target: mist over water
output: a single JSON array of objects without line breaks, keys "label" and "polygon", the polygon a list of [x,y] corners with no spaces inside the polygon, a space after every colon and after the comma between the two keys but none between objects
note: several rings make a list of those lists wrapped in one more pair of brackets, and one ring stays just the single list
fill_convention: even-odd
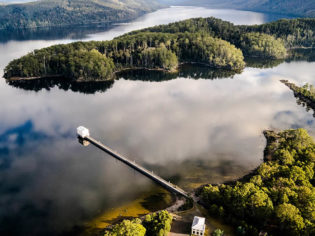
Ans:
[{"label": "mist over water", "polygon": [[[61,232],[70,231],[76,226],[100,213],[136,198],[143,192],[154,188],[154,184],[91,146],[83,148],[77,141],[75,132],[76,126],[83,125],[90,129],[92,136],[121,153],[188,190],[195,184],[221,182],[233,179],[253,169],[261,162],[265,141],[261,131],[272,128],[280,129],[304,127],[314,136],[314,119],[311,112],[307,112],[304,107],[298,106],[292,92],[278,80],[287,79],[300,85],[305,82],[314,83],[315,63],[303,61],[282,62],[271,69],[247,68],[240,74],[231,74],[200,68],[184,68],[174,78],[164,74],[121,74],[119,79],[111,83],[96,86],[90,85],[89,89],[67,84],[29,84],[25,87],[6,83],[4,79],[0,81],[0,232],[9,232],[15,235],[54,235]],[[85,40],[109,39],[131,30],[197,16],[215,16],[241,24],[256,24],[265,22],[267,16],[258,13],[189,7],[173,7],[143,16],[131,24],[119,26],[106,32],[90,35]],[[0,62],[0,76],[9,61],[35,49],[59,43],[69,43],[73,39],[43,40],[10,41],[0,44]]]}]

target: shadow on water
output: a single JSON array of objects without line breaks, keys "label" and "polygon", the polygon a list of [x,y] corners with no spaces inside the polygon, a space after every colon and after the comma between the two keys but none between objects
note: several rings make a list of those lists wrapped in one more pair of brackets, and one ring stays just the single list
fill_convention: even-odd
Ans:
[{"label": "shadow on water", "polygon": [[279,59],[275,60],[269,59],[251,58],[246,58],[246,66],[249,67],[253,68],[266,69],[270,68],[270,69],[278,66],[284,62],[286,60],[282,59]]},{"label": "shadow on water", "polygon": [[164,208],[169,205],[169,201],[168,203],[167,198],[168,193],[166,192],[157,192],[157,193],[150,195],[143,199],[143,200],[141,203],[142,207],[143,207],[151,212],[154,212]]},{"label": "shadow on water", "polygon": [[86,94],[93,94],[97,92],[104,92],[111,88],[114,83],[114,81],[95,82],[84,82],[80,83],[67,80],[69,79],[59,78],[48,78],[44,79],[27,80],[15,81],[7,81],[7,84],[14,87],[29,91],[33,91],[37,92],[42,90],[44,89],[48,91],[53,88],[56,87],[65,91],[69,91],[78,92]]},{"label": "shadow on water", "polygon": [[211,79],[209,80],[220,79],[232,78],[237,74],[241,72],[221,69],[215,69],[199,65],[187,64],[182,66],[181,65],[178,75],[180,77],[188,78],[193,79]]},{"label": "shadow on water", "polygon": [[245,60],[247,68],[248,67],[264,69],[270,69],[276,67],[285,62],[300,61],[304,61],[311,62],[315,61],[315,49],[304,48],[300,48],[298,49],[293,49],[288,52],[288,57],[285,59],[277,59],[263,58],[265,59],[259,58],[246,58]]},{"label": "shadow on water", "polygon": [[176,79],[178,74],[176,73],[169,73],[164,71],[160,71],[146,70],[138,69],[140,70],[130,70],[121,72],[117,74],[117,77],[120,79],[130,80],[137,81],[158,82],[168,81],[171,80]]},{"label": "shadow on water", "polygon": [[315,60],[315,49],[311,49],[307,48],[303,49],[304,48],[299,48],[301,49],[297,49],[289,50],[287,59],[272,59],[264,58],[266,59],[256,58],[247,58],[245,59],[247,67],[258,68],[262,69],[273,68],[278,66],[284,62],[288,62],[287,63],[295,61],[301,61],[314,62]]},{"label": "shadow on water", "polygon": [[[129,70],[118,73],[117,78],[121,79],[138,81],[161,82],[175,79],[179,77],[191,79],[210,79],[208,80],[232,78],[239,72],[229,70],[215,69],[195,64],[185,64],[180,66],[178,72],[172,73],[161,71],[145,70],[141,69],[137,70]],[[7,81],[8,84],[14,87],[26,90],[36,91],[37,92],[43,89],[49,90],[52,88],[57,87],[66,91],[70,90],[74,92],[78,92],[88,94],[93,94],[97,92],[105,92],[113,86],[114,81],[96,82],[86,82],[78,83],[65,78],[47,78],[43,79],[14,81]],[[284,62],[299,61],[306,61],[310,62],[315,61],[315,49],[297,49],[289,51],[289,56],[287,59],[277,60],[254,58],[247,58],[246,63],[248,67],[259,68],[263,69],[276,67]]]},{"label": "shadow on water", "polygon": [[315,49],[307,49],[300,48],[302,49],[296,49],[289,51],[289,56],[287,60],[286,60],[287,62],[294,61],[301,61],[314,62],[315,60]]},{"label": "shadow on water", "polygon": [[[179,77],[187,78],[192,79],[215,79],[232,78],[237,72],[231,71],[218,69],[214,69],[207,67],[203,66],[191,65],[182,65],[177,73],[170,73],[162,71],[140,70],[131,70],[122,72],[117,75],[118,78],[129,80],[140,81],[161,82],[175,79]],[[93,94],[97,92],[105,92],[113,86],[114,81],[95,82],[77,82],[64,78],[45,78],[41,79],[28,80],[12,81],[6,81],[11,86],[29,91],[33,91],[37,92],[44,89],[49,90],[55,87],[66,91],[70,90],[74,92],[78,92],[86,94]]]},{"label": "shadow on water", "polygon": [[295,95],[297,105],[301,106],[305,108],[306,112],[313,111],[313,116],[315,119],[315,107],[313,103],[309,103],[309,101],[308,100],[304,100],[303,98],[298,96],[298,95],[294,93],[294,97]]},{"label": "shadow on water", "polygon": [[210,68],[205,66],[194,64],[185,64],[180,66],[178,72],[173,73],[169,73],[164,71],[140,70],[131,70],[122,72],[118,74],[118,78],[122,78],[128,80],[138,80],[143,81],[158,82],[167,81],[175,79],[179,77],[191,79],[211,79],[209,80],[220,79],[232,78],[238,72],[227,70]]},{"label": "shadow on water", "polygon": [[77,40],[87,38],[88,34],[92,34],[107,31],[116,25],[112,23],[107,23],[109,24],[104,24],[100,25],[96,24],[92,25],[77,26],[65,27],[46,27],[26,29],[13,30],[0,30],[0,43],[5,43],[12,40],[20,41],[33,40],[53,40],[68,39]]},{"label": "shadow on water", "polygon": [[[117,74],[117,78],[121,79],[137,81],[161,82],[166,81],[173,80],[180,77],[182,78],[195,79],[210,79],[208,80],[233,78],[238,72],[229,70],[215,69],[204,66],[193,64],[184,64],[186,65],[181,65],[178,71],[174,73],[169,73],[164,71],[142,70],[130,70],[121,72]],[[8,85],[21,89],[35,91],[37,92],[43,89],[49,90],[55,87],[66,91],[70,90],[74,92],[78,92],[86,94],[93,94],[97,92],[105,92],[113,86],[114,81],[95,82],[84,82],[80,83],[69,80],[65,78],[46,78],[46,79],[11,81],[7,81]],[[255,58],[247,58],[246,63],[248,67],[259,68],[263,69],[276,67],[284,62],[299,61],[306,61],[310,62],[315,61],[315,49],[297,49],[289,51],[289,57],[286,59],[275,60]]]},{"label": "shadow on water", "polygon": [[222,155],[222,159],[215,160],[211,160],[198,158],[194,158],[191,160],[185,160],[179,163],[175,161],[169,161],[168,165],[166,166],[156,164],[152,165],[145,165],[146,168],[154,170],[154,172],[161,176],[165,179],[189,192],[200,186],[204,184],[220,184],[237,179],[249,173],[255,167],[242,165],[231,159],[224,159]]}]

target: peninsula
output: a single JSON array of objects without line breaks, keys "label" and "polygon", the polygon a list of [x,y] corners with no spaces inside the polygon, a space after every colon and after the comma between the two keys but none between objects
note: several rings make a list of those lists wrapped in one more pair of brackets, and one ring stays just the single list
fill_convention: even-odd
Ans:
[{"label": "peninsula", "polygon": [[304,129],[298,129],[294,130],[287,130],[279,132],[269,131],[264,132],[267,142],[264,161],[259,167],[250,174],[237,181],[230,184],[213,185],[209,185],[202,188],[200,194],[203,204],[210,212],[213,215],[218,217],[235,226],[238,235],[257,235],[261,232],[267,232],[272,235],[314,235],[315,231],[315,199],[314,176],[315,150],[315,142]]},{"label": "peninsula", "polygon": [[[264,131],[267,143],[264,153],[264,162],[260,165],[251,173],[236,181],[229,183],[217,185],[208,185],[200,187],[196,192],[196,199],[200,199],[199,203],[214,217],[234,227],[236,235],[310,235],[314,235],[315,231],[315,217],[314,219],[315,205],[314,170],[315,164],[315,142],[304,129],[291,129],[279,132],[269,131]],[[106,229],[105,234],[109,236],[119,235],[136,230],[137,234],[128,234],[143,236],[148,232],[152,235],[167,235],[171,228],[172,218],[170,214],[166,211],[161,211],[144,217],[130,220],[125,220]],[[192,209],[185,212],[176,212],[176,214],[185,215],[194,210]],[[152,217],[156,219],[152,223]]]}]

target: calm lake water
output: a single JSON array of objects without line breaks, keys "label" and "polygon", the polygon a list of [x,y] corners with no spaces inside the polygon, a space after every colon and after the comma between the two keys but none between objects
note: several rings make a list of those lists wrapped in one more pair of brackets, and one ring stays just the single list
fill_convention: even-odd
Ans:
[{"label": "calm lake water", "polygon": [[[291,91],[278,80],[287,79],[300,85],[306,82],[314,84],[315,62],[300,61],[281,62],[274,67],[264,69],[247,67],[240,75],[227,72],[198,67],[186,66],[181,69],[178,75],[172,76],[159,72],[135,72],[120,75],[119,80],[101,84],[79,85],[48,81],[38,81],[17,85],[6,83],[4,79],[0,81],[0,234],[29,235],[54,235],[64,232],[76,232],[73,228],[98,216],[112,211],[138,199],[142,208],[149,211],[163,205],[155,196],[166,196],[163,192],[145,178],[92,147],[83,147],[77,143],[76,126],[83,125],[89,128],[93,137],[100,140],[112,148],[151,169],[188,190],[204,183],[217,183],[234,179],[248,172],[261,163],[265,141],[261,131],[268,129],[305,128],[314,136],[315,130],[313,114],[297,104]],[[194,17],[213,16],[239,24],[260,24],[276,17],[252,12],[229,10],[215,10],[197,7],[173,7],[148,14],[128,24],[110,27],[107,31],[92,34],[80,33],[80,40],[107,40],[132,30]],[[64,34],[64,39],[4,40],[0,45],[0,78],[9,61],[33,50],[55,44],[72,42],[79,38]],[[109,222],[123,213],[104,219]],[[127,206],[123,214],[129,215]]]}]

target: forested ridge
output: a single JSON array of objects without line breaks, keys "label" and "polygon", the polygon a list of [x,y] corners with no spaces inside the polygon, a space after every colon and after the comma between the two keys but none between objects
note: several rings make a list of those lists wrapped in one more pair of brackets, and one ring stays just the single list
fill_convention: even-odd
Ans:
[{"label": "forested ridge", "polygon": [[21,4],[0,5],[0,30],[9,30],[31,28],[58,26],[81,25],[86,25],[99,23],[118,22],[131,20],[146,12],[152,11],[157,9],[161,6],[154,0],[149,3],[144,0],[73,0],[41,0],[39,1]]},{"label": "forested ridge", "polygon": [[267,146],[265,150],[265,162],[249,175],[238,181],[232,184],[210,185],[203,187],[200,194],[204,204],[211,214],[221,218],[235,226],[238,235],[257,235],[261,232],[267,232],[272,235],[315,235],[315,179],[314,175],[315,169],[315,145],[314,141],[303,128],[296,130],[288,130],[277,133],[270,131],[266,131],[265,135],[267,139]]},{"label": "forested ridge", "polygon": [[[204,6],[214,8],[221,8],[247,10],[261,12],[275,13],[277,14],[290,15],[304,17],[315,17],[315,2],[312,0],[257,0],[193,0],[195,1],[187,0],[156,0],[165,6],[172,6],[177,5],[189,6],[193,5],[198,6]],[[9,0],[2,0],[0,3],[1,6],[1,2],[31,2],[31,0],[26,1],[26,0],[13,1]]]},{"label": "forested ridge", "polygon": [[283,19],[272,22],[259,25],[247,26],[238,25],[212,17],[208,18],[196,18],[168,24],[169,25],[162,25],[129,33],[131,34],[135,34],[139,32],[161,32],[176,33],[180,32],[201,33],[206,33],[214,37],[221,38],[233,44],[241,49],[242,43],[241,37],[246,33],[257,33],[270,35],[277,39],[281,39],[285,45],[286,48],[301,47],[315,47],[315,18],[287,19]]},{"label": "forested ridge", "polygon": [[233,9],[248,10],[262,12],[274,13],[278,14],[291,15],[305,17],[315,17],[315,1],[311,0],[196,0],[192,1],[188,0],[159,0],[160,2],[167,3],[173,5],[190,5],[205,6],[213,8],[222,8]]},{"label": "forested ridge", "polygon": [[245,66],[244,56],[277,59],[286,58],[288,49],[296,47],[313,47],[315,42],[314,37],[314,19],[306,19],[284,20],[257,26],[236,26],[229,22],[210,17],[211,18],[198,18],[132,32],[110,41],[77,42],[65,45],[57,45],[32,52],[22,58],[12,61],[5,69],[5,78],[31,78],[56,76],[69,78],[79,81],[104,80],[112,79],[115,73],[125,69],[134,69],[138,68],[155,69],[170,71],[175,71],[180,63],[199,63],[214,68],[221,68],[240,72]]}]

